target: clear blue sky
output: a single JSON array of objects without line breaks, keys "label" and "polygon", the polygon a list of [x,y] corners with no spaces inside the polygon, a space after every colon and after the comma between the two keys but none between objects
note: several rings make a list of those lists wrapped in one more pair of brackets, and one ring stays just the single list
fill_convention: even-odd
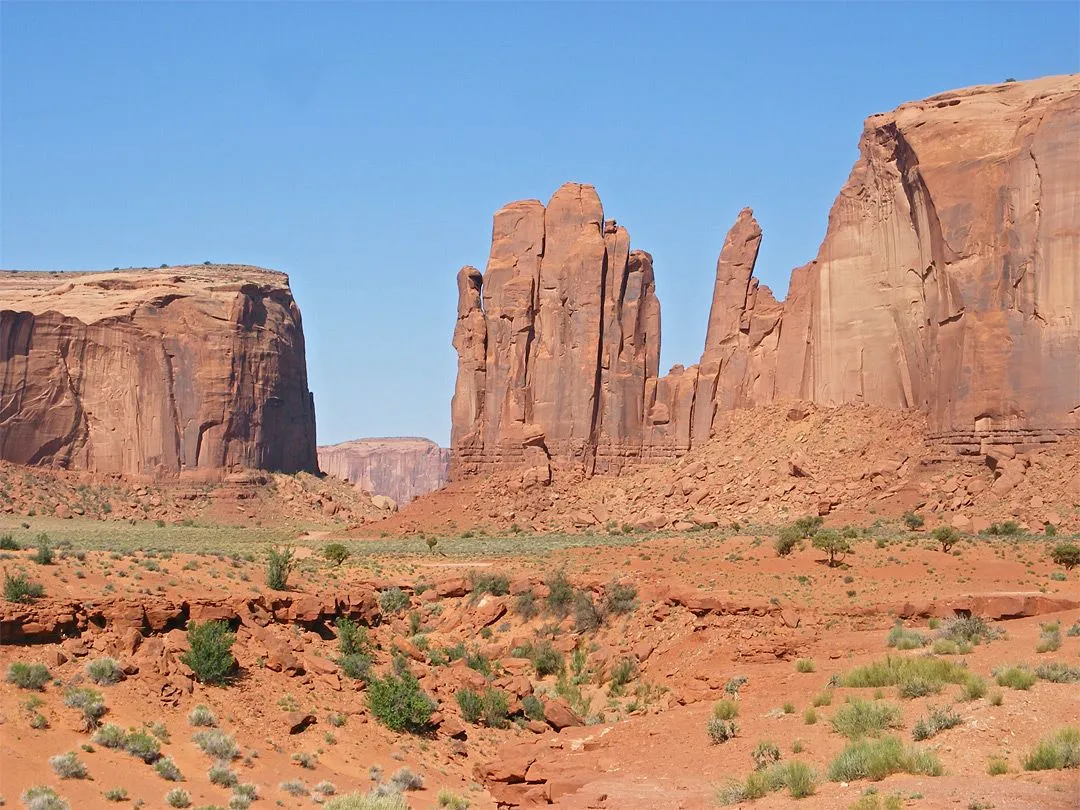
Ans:
[{"label": "clear blue sky", "polygon": [[509,200],[548,196],[567,179],[596,184],[608,214],[630,229],[633,245],[653,253],[663,310],[663,365],[695,362],[702,348],[717,251],[739,208],[753,206],[765,232],[758,274],[783,295],[790,269],[813,258],[824,231],[829,206],[850,171],[864,117],[950,88],[1080,70],[1080,15],[1078,3],[624,4],[81,3],[2,3],[2,183],[0,189],[0,267],[23,269],[87,269],[212,261],[252,263],[287,271],[303,313],[320,443],[373,435],[424,435],[446,443],[456,360],[450,344],[455,312],[455,273],[462,264],[485,265],[493,211]]}]

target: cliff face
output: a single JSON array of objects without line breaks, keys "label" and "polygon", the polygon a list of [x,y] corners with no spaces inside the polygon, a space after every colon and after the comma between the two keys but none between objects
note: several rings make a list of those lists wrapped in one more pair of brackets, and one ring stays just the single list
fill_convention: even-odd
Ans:
[{"label": "cliff face", "polygon": [[231,467],[285,471],[316,471],[314,405],[308,388],[301,318],[284,274],[251,267],[229,265],[83,273],[0,272],[0,458],[16,463],[147,476],[176,475],[212,478]]},{"label": "cliff face", "polygon": [[605,220],[593,187],[569,184],[558,190],[546,209],[537,201],[510,204],[496,214],[491,256],[485,274],[466,267],[459,276],[459,311],[454,343],[459,353],[459,373],[453,408],[453,475],[523,464],[542,476],[548,461],[593,472],[616,471],[628,461],[678,455],[708,439],[725,411],[798,399],[828,405],[858,403],[924,411],[932,440],[970,450],[988,442],[1032,443],[1080,431],[1080,149],[1080,77],[1070,76],[957,90],[866,119],[858,160],[830,213],[828,230],[815,261],[793,271],[787,300],[781,303],[752,276],[762,232],[749,210],[744,210],[727,236],[718,263],[708,333],[700,364],[658,376],[659,314],[649,254],[629,251],[627,231]]},{"label": "cliff face", "polygon": [[449,473],[450,451],[429,440],[421,438],[373,438],[352,441],[318,448],[319,465],[322,471],[350,482],[360,489],[371,494],[388,496],[401,506],[419,496],[438,489],[447,484]]}]

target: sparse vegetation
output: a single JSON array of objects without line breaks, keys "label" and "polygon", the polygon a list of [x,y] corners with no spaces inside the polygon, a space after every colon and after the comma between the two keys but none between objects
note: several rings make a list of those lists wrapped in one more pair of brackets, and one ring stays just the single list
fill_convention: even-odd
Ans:
[{"label": "sparse vegetation", "polygon": [[569,611],[574,599],[574,590],[566,576],[565,572],[561,569],[548,577],[545,582],[549,591],[546,601],[547,610],[557,618],[564,618]]},{"label": "sparse vegetation", "polygon": [[213,712],[207,705],[199,704],[192,709],[188,715],[188,724],[194,727],[204,727],[209,728],[216,727],[217,721]]},{"label": "sparse vegetation", "polygon": [[43,565],[51,565],[54,563],[55,553],[50,541],[49,536],[43,533],[38,535],[35,545],[36,549],[33,558],[34,562]]},{"label": "sparse vegetation", "polygon": [[932,534],[935,541],[940,545],[943,552],[948,553],[952,547],[959,541],[960,536],[956,529],[950,526],[940,526],[935,528]]},{"label": "sparse vegetation", "polygon": [[935,708],[931,707],[927,718],[920,718],[912,728],[913,736],[916,741],[921,741],[934,736],[942,731],[955,727],[963,722],[960,715],[946,708]]},{"label": "sparse vegetation", "polygon": [[287,590],[289,577],[295,566],[294,550],[291,545],[286,544],[279,547],[274,547],[269,550],[268,555],[265,574],[265,582],[270,589],[280,591]]},{"label": "sparse vegetation", "polygon": [[192,741],[206,754],[216,759],[228,761],[239,757],[240,753],[238,746],[232,737],[217,729],[209,729],[196,732],[192,737]]},{"label": "sparse vegetation", "polygon": [[1053,661],[1039,664],[1035,669],[1035,675],[1040,679],[1055,683],[1074,683],[1080,681],[1080,667],[1072,667],[1061,661]]},{"label": "sparse vegetation", "polygon": [[54,789],[48,786],[40,785],[31,787],[22,793],[20,798],[27,810],[69,810],[69,804],[58,795]]},{"label": "sparse vegetation", "polygon": [[84,763],[81,762],[75,752],[67,752],[67,753],[51,757],[49,761],[51,767],[60,779],[83,779],[87,778],[88,773]]},{"label": "sparse vegetation", "polygon": [[65,693],[63,700],[64,704],[69,707],[78,709],[82,712],[83,725],[88,730],[96,729],[100,719],[107,711],[107,707],[101,693],[89,687],[70,687]]},{"label": "sparse vegetation", "polygon": [[718,804],[730,805],[761,798],[772,792],[787,789],[791,797],[795,799],[804,798],[813,794],[816,788],[816,777],[811,767],[803,762],[795,760],[788,762],[777,763],[765,770],[756,770],[748,775],[744,783],[732,783],[718,790],[715,797]]},{"label": "sparse vegetation", "polygon": [[41,690],[48,681],[50,676],[48,668],[43,663],[27,663],[19,661],[10,663],[6,676],[6,681],[21,688],[31,690]]},{"label": "sparse vegetation", "polygon": [[1055,564],[1063,567],[1068,571],[1080,564],[1080,547],[1072,542],[1062,542],[1055,545],[1050,554],[1051,559]]},{"label": "sparse vegetation", "polygon": [[167,781],[184,781],[184,778],[178,767],[172,759],[168,757],[164,757],[154,762],[154,770],[161,778]]},{"label": "sparse vegetation", "polygon": [[862,688],[873,688],[889,686],[899,686],[910,695],[914,690],[910,688],[924,685],[939,688],[945,683],[961,683],[968,677],[968,670],[963,664],[932,656],[906,657],[887,656],[886,658],[851,670],[840,678],[840,685],[847,687]]},{"label": "sparse vegetation", "polygon": [[856,739],[866,736],[877,736],[887,729],[898,727],[902,720],[902,712],[899,706],[883,701],[868,701],[858,698],[853,698],[837,709],[831,721],[833,727],[836,732],[850,739]]},{"label": "sparse vegetation", "polygon": [[124,674],[119,664],[114,658],[104,657],[89,662],[86,666],[86,673],[90,680],[99,685],[111,685],[123,680]]},{"label": "sparse vegetation", "polygon": [[329,562],[337,567],[341,566],[350,556],[350,550],[342,543],[329,543],[322,550],[322,556]]},{"label": "sparse vegetation", "polygon": [[188,626],[187,637],[190,649],[181,656],[181,661],[189,667],[200,682],[212,684],[225,683],[236,666],[236,662],[231,650],[236,637],[224,621],[210,621],[202,623],[191,621]]},{"label": "sparse vegetation", "polygon": [[847,554],[852,553],[851,541],[833,530],[823,529],[816,532],[812,539],[813,547],[826,553],[828,567],[835,567],[843,562]]},{"label": "sparse vegetation", "polygon": [[801,658],[796,661],[795,667],[797,672],[802,673],[813,673],[815,670],[815,663],[813,659],[809,658]]},{"label": "sparse vegetation", "polygon": [[1037,682],[1037,675],[1029,668],[1022,665],[1014,665],[996,668],[993,673],[998,686],[1006,687],[1018,690],[1028,690]]},{"label": "sparse vegetation", "polygon": [[9,601],[19,603],[30,603],[44,595],[44,587],[39,583],[31,580],[24,572],[20,571],[12,575],[4,570],[4,598]]},{"label": "sparse vegetation", "polygon": [[185,808],[190,807],[191,803],[190,794],[185,790],[178,788],[174,788],[167,793],[165,797],[165,801],[170,807],[177,808]]},{"label": "sparse vegetation", "polygon": [[860,779],[878,781],[893,773],[907,773],[919,775],[938,776],[943,773],[943,768],[933,753],[922,749],[906,748],[896,736],[887,736],[877,739],[860,739],[849,744],[831,763],[828,770],[828,778],[832,781],[854,781]]},{"label": "sparse vegetation", "polygon": [[803,534],[794,526],[786,526],[781,528],[778,535],[774,541],[774,548],[778,556],[784,557],[790,555],[797,547],[803,538]]},{"label": "sparse vegetation", "polygon": [[913,531],[922,528],[925,523],[925,519],[917,513],[912,511],[908,511],[903,514],[902,521],[907,528]]},{"label": "sparse vegetation", "polygon": [[901,651],[920,648],[924,647],[927,643],[927,637],[917,631],[908,629],[898,622],[890,631],[887,637],[886,642],[887,646]]},{"label": "sparse vegetation", "polygon": [[410,603],[410,598],[404,591],[396,587],[392,587],[380,592],[379,597],[379,603],[381,611],[385,614],[390,615],[399,614],[409,607]]},{"label": "sparse vegetation", "polygon": [[1030,771],[1080,768],[1080,729],[1066,725],[1040,740],[1036,747],[1023,758],[1022,763],[1024,769]]},{"label": "sparse vegetation", "polygon": [[394,731],[406,731],[418,733],[427,729],[430,718],[435,708],[434,702],[420,687],[416,678],[407,672],[399,676],[389,674],[384,678],[372,678],[369,683],[367,693],[368,705],[374,716],[388,728]]}]

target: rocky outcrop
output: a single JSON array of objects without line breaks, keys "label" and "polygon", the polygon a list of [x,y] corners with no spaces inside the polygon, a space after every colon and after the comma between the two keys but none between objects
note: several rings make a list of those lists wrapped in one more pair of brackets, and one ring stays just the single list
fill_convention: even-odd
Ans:
[{"label": "rocky outcrop", "polygon": [[659,307],[653,289],[651,256],[628,251],[626,230],[605,221],[593,187],[571,184],[559,189],[546,210],[536,201],[510,204],[496,215],[492,253],[484,276],[468,267],[459,278],[459,377],[454,409],[454,471],[460,475],[510,464],[582,465],[585,472],[616,471],[627,461],[671,457],[706,441],[731,409],[800,400],[828,406],[857,403],[925,412],[931,439],[963,452],[979,452],[998,444],[1033,445],[1080,432],[1080,156],[1080,77],[1070,76],[971,88],[942,94],[866,120],[857,161],[830,214],[828,230],[815,261],[793,271],[786,301],[780,302],[752,276],[762,233],[749,209],[742,212],[727,236],[719,259],[706,344],[699,364],[658,377]]},{"label": "rocky outcrop", "polygon": [[314,405],[308,388],[301,316],[284,274],[253,267],[207,265],[90,273],[0,272],[0,458],[20,464],[146,476],[219,477],[223,470],[248,468],[293,472],[316,470]]},{"label": "rocky outcrop", "polygon": [[352,441],[318,448],[319,465],[322,471],[352,483],[358,488],[373,495],[390,497],[397,504],[402,505],[421,495],[441,488],[448,480],[450,457],[450,451],[427,439],[419,438],[372,438]]}]

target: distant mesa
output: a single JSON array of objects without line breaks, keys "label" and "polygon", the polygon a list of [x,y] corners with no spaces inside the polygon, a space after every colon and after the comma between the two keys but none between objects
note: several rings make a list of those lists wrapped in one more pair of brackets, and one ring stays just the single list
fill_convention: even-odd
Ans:
[{"label": "distant mesa", "polygon": [[830,212],[828,230],[815,260],[793,271],[786,301],[780,303],[753,275],[762,232],[749,208],[741,213],[728,234],[718,260],[706,342],[698,364],[659,376],[660,316],[650,253],[630,249],[629,231],[607,218],[593,186],[568,182],[544,205],[536,199],[511,203],[496,212],[486,270],[464,267],[458,275],[458,310],[453,342],[458,354],[458,375],[452,407],[452,479],[507,468],[521,468],[527,483],[546,480],[554,467],[613,474],[629,464],[680,456],[708,439],[731,410],[788,401],[833,406],[858,403],[925,412],[931,441],[964,454],[991,444],[1035,445],[1080,432],[1080,95],[1080,75],[955,90],[867,118],[858,159]]},{"label": "distant mesa", "polygon": [[318,448],[319,467],[326,473],[353,483],[357,488],[376,496],[390,497],[399,507],[418,497],[443,487],[449,479],[450,451],[427,439],[414,437],[389,437],[360,439]]},{"label": "distant mesa", "polygon": [[149,477],[220,478],[225,471],[256,469],[286,472],[317,471],[314,402],[308,387],[302,318],[284,274],[255,267],[235,265],[200,265],[104,272],[0,272],[0,459],[18,464]]}]

